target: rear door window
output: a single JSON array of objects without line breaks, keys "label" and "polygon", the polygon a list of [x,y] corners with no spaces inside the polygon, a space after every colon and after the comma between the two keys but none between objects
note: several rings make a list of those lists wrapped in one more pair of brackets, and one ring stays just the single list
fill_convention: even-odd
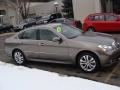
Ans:
[{"label": "rear door window", "polygon": [[39,31],[35,30],[28,30],[26,31],[25,31],[19,34],[18,37],[20,39],[24,39],[33,40],[37,40],[37,32]]},{"label": "rear door window", "polygon": [[113,15],[105,15],[105,20],[108,21],[116,21],[117,19],[117,17]]}]

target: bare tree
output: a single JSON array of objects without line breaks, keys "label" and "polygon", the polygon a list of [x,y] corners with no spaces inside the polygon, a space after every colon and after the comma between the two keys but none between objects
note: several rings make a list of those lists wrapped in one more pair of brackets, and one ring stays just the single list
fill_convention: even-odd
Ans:
[{"label": "bare tree", "polygon": [[4,3],[4,5],[6,5],[15,9],[19,14],[22,18],[23,19],[24,19],[28,18],[29,14],[30,2],[48,2],[53,0],[0,0],[0,3]]},{"label": "bare tree", "polygon": [[0,0],[0,4],[5,5],[5,6],[13,9],[19,13],[19,15],[23,18],[21,19],[26,19],[27,18],[29,14],[29,10],[30,2],[29,0]]},{"label": "bare tree", "polygon": [[16,0],[17,5],[19,14],[21,15],[22,19],[26,19],[28,17],[29,13],[30,1],[28,0]]},{"label": "bare tree", "polygon": [[16,4],[14,3],[10,0],[0,0],[0,4],[1,4],[9,8],[15,9],[16,11]]}]

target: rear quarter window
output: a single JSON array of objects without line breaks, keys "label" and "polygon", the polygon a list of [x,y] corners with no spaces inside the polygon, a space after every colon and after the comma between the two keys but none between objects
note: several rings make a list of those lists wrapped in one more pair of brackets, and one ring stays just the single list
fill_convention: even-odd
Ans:
[{"label": "rear quarter window", "polygon": [[105,20],[108,21],[113,21],[117,20],[117,17],[113,15],[105,15]]}]

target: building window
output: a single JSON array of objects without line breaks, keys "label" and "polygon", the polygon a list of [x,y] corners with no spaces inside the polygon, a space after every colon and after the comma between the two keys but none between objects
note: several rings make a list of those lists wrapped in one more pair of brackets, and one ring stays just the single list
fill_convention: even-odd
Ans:
[{"label": "building window", "polygon": [[113,0],[113,12],[117,14],[120,14],[120,0]]},{"label": "building window", "polygon": [[0,23],[2,23],[3,22],[1,17],[0,19]]},{"label": "building window", "polygon": [[120,14],[120,0],[100,0],[101,2],[102,13],[103,12],[112,12],[118,14]]},{"label": "building window", "polygon": [[6,11],[4,10],[0,10],[0,15],[6,15]]}]

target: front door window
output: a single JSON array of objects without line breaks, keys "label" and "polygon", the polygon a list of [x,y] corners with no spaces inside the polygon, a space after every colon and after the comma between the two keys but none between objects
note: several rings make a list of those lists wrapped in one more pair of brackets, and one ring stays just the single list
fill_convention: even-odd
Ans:
[{"label": "front door window", "polygon": [[44,30],[40,30],[40,40],[45,40],[52,41],[53,38],[58,36],[51,31],[46,29]]}]

